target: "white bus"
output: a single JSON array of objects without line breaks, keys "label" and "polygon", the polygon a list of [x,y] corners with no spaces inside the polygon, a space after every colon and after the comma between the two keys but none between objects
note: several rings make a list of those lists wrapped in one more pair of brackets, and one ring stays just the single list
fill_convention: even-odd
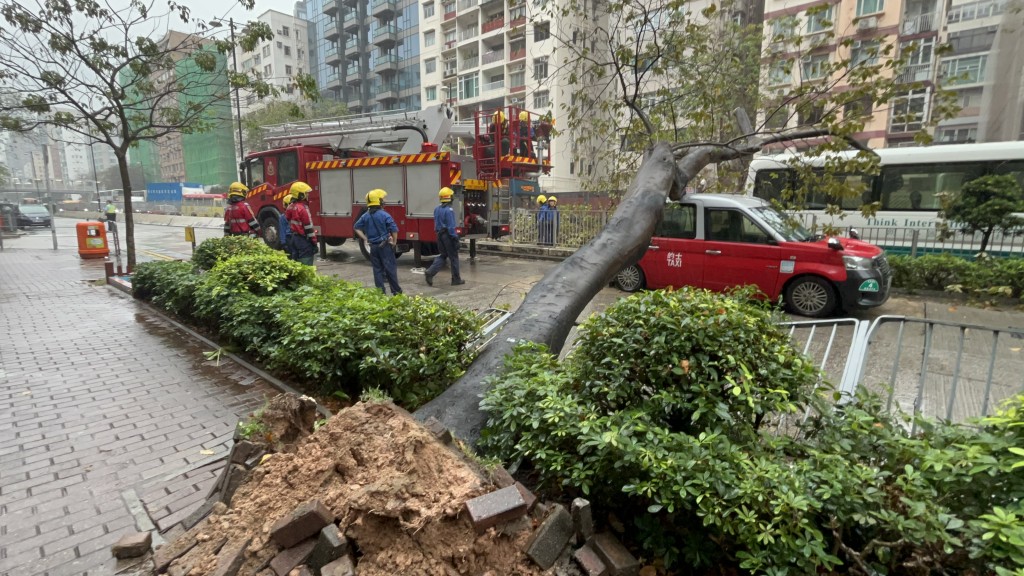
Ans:
[{"label": "white bus", "polygon": [[[939,145],[923,147],[888,148],[876,150],[880,166],[880,174],[839,174],[835,176],[861,192],[860,196],[838,200],[810,190],[798,215],[805,225],[821,228],[828,226],[840,229],[856,228],[864,239],[897,251],[908,248],[912,237],[935,250],[944,249],[969,251],[976,240],[958,234],[945,246],[936,238],[936,226],[939,222],[940,193],[959,193],[965,183],[984,175],[995,174],[1012,174],[1024,187],[1024,141],[975,144]],[[823,158],[805,158],[798,154],[786,153],[755,157],[750,164],[747,194],[770,200],[784,201],[784,191],[798,188],[800,183],[794,165],[805,161],[813,167],[823,166]],[[993,249],[1021,253],[1024,238],[1014,234],[1000,235],[993,238]],[[873,216],[865,217],[860,210],[862,205],[878,201],[881,207]],[[840,205],[844,213],[842,217],[826,214],[826,205]],[[840,157],[853,158],[857,151],[839,152]]]}]

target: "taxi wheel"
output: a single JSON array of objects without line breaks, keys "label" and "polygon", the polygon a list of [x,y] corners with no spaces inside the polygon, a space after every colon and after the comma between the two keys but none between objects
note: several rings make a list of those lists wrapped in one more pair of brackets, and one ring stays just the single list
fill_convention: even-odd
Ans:
[{"label": "taxi wheel", "polygon": [[635,265],[631,265],[622,269],[615,277],[615,284],[623,291],[631,293],[640,290],[644,285],[644,275],[641,269]]},{"label": "taxi wheel", "polygon": [[795,280],[788,285],[785,292],[784,299],[787,309],[791,312],[802,316],[818,318],[828,316],[836,307],[838,301],[835,290],[829,282],[819,277],[813,276],[805,276]]}]

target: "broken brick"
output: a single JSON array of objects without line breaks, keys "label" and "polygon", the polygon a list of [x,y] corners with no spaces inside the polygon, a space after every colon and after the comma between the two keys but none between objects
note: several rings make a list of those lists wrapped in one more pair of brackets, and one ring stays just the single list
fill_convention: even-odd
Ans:
[{"label": "broken brick", "polygon": [[582,542],[587,542],[594,534],[594,525],[591,506],[590,502],[582,498],[575,498],[571,504],[571,512],[576,533],[579,538]]},{"label": "broken brick", "polygon": [[316,544],[316,540],[311,538],[295,546],[282,551],[270,561],[270,566],[277,576],[287,576],[291,570],[304,563],[312,552]]},{"label": "broken brick", "polygon": [[552,567],[574,534],[573,522],[569,513],[560,505],[555,504],[549,515],[531,537],[526,546],[526,553],[537,565],[546,570]]},{"label": "broken brick", "polygon": [[137,532],[122,536],[111,548],[112,553],[117,559],[133,558],[141,556],[147,553],[150,549],[152,541],[152,536],[150,532]]},{"label": "broken brick", "polygon": [[508,521],[525,514],[527,506],[519,490],[513,485],[472,499],[466,502],[465,506],[476,533],[481,534],[491,527],[503,522]]},{"label": "broken brick", "polygon": [[247,539],[227,544],[217,555],[217,559],[216,570],[212,576],[236,576],[245,560],[245,552],[251,539]]},{"label": "broken brick", "polygon": [[609,569],[609,576],[637,576],[640,568],[640,562],[623,546],[620,541],[608,532],[595,535],[590,543]]},{"label": "broken brick", "polygon": [[527,512],[532,511],[537,502],[537,498],[526,486],[519,482],[516,482],[515,485],[521,494],[527,506]]},{"label": "broken brick", "polygon": [[344,536],[336,525],[332,523],[326,526],[321,530],[315,547],[307,561],[307,565],[315,571],[348,553],[350,549],[350,544],[347,538]]},{"label": "broken brick", "polygon": [[321,576],[355,576],[355,570],[354,565],[350,556],[346,555],[324,566],[320,572]]},{"label": "broken brick", "polygon": [[597,553],[588,545],[584,545],[572,555],[581,568],[586,576],[607,576],[608,572],[606,566]]},{"label": "broken brick", "polygon": [[299,505],[294,511],[278,520],[272,527],[270,536],[273,541],[284,548],[289,548],[302,541],[316,534],[327,525],[333,523],[334,517],[324,504],[314,499]]},{"label": "broken brick", "polygon": [[444,444],[451,444],[453,439],[449,430],[438,420],[434,417],[429,417],[423,424],[432,435]]}]

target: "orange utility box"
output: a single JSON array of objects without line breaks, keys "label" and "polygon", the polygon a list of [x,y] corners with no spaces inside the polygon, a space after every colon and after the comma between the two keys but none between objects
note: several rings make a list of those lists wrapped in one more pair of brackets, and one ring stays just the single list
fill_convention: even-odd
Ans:
[{"label": "orange utility box", "polygon": [[109,256],[110,251],[107,241],[105,225],[103,222],[97,222],[85,221],[76,224],[76,233],[78,241],[78,249],[80,257],[84,259],[97,258],[103,258]]}]

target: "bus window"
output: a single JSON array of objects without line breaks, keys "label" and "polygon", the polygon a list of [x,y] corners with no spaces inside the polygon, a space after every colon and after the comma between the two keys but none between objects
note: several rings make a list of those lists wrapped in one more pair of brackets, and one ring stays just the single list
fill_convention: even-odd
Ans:
[{"label": "bus window", "polygon": [[293,182],[299,179],[299,171],[297,153],[293,151],[281,154],[278,158],[277,175],[277,184],[279,186]]},{"label": "bus window", "polygon": [[1008,161],[997,164],[993,169],[993,173],[998,175],[1007,174],[1014,176],[1020,186],[1024,187],[1024,161]]},{"label": "bus window", "polygon": [[249,161],[248,168],[250,187],[255,187],[265,183],[264,168],[264,162],[262,158],[254,158]]},{"label": "bus window", "polygon": [[755,187],[754,196],[760,198],[770,201],[782,201],[784,190],[791,190],[794,186],[794,172],[789,169],[776,169],[772,170],[764,170],[758,171],[755,177]]},{"label": "bus window", "polygon": [[883,210],[919,210],[934,211],[941,208],[940,194],[946,193],[953,194],[959,193],[963,184],[983,174],[983,165],[979,163],[958,164],[882,167],[882,186],[881,194]]}]

